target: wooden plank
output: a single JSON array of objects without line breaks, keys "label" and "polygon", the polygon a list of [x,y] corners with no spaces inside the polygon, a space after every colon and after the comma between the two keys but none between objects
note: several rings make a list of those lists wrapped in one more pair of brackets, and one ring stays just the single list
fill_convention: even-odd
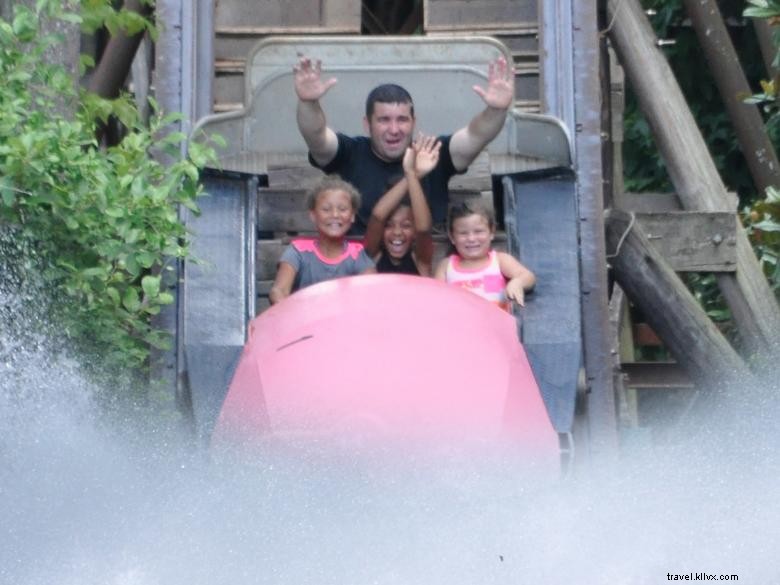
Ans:
[{"label": "wooden plank", "polygon": [[682,206],[678,196],[673,193],[623,193],[620,199],[619,209],[642,213],[656,213],[678,211],[682,210]]},{"label": "wooden plank", "polygon": [[736,225],[733,212],[680,212],[637,214],[636,219],[655,249],[659,251],[664,258],[676,272],[735,272],[737,262],[736,247]]},{"label": "wooden plank", "polygon": [[[326,29],[341,29],[348,28],[353,32],[359,34],[361,30],[362,4],[361,0],[321,0],[317,0],[322,6],[322,26]],[[284,4],[289,4],[289,0],[284,0]]]},{"label": "wooden plank", "polygon": [[245,91],[243,70],[236,72],[215,71],[213,90],[213,98],[215,104],[243,104],[245,95]]},{"label": "wooden plank", "polygon": [[694,388],[694,384],[681,366],[674,362],[635,362],[622,364],[621,368],[625,376],[624,383],[627,387],[639,389],[669,389]]},{"label": "wooden plank", "polygon": [[249,36],[292,35],[298,36],[303,35],[332,35],[355,34],[359,33],[351,27],[333,27],[327,28],[320,26],[262,26],[240,25],[224,25],[215,27],[215,33],[220,36],[227,36],[245,37]]},{"label": "wooden plank", "polygon": [[[677,194],[673,193],[664,193],[646,192],[644,193],[623,193],[618,208],[627,211],[632,211],[642,213],[655,213],[677,211],[683,210],[683,206]],[[738,197],[736,193],[728,191],[727,196],[734,210],[738,204]]]},{"label": "wooden plank", "polygon": [[214,50],[216,60],[227,59],[225,60],[246,59],[258,42],[270,35],[300,35],[304,34],[329,35],[355,34],[354,30],[344,28],[340,29],[336,28],[309,27],[304,29],[292,27],[283,29],[263,27],[220,27],[215,31]]},{"label": "wooden plank", "polygon": [[518,110],[524,113],[541,113],[541,100],[530,100],[528,101],[515,101],[514,107]]},{"label": "wooden plank", "polygon": [[694,297],[646,238],[641,228],[630,226],[631,220],[629,214],[612,209],[605,217],[606,243],[613,275],[627,295],[646,317],[648,323],[661,338],[676,360],[683,367],[694,382],[705,388],[716,388],[723,384],[735,383],[742,386],[751,384],[752,377],[745,364],[709,318]]},{"label": "wooden plank", "polygon": [[267,280],[258,280],[256,284],[256,291],[259,296],[268,296],[268,295],[273,284],[273,279]]},{"label": "wooden plank", "polygon": [[258,192],[257,205],[257,229],[261,231],[284,232],[295,232],[311,230],[312,226],[305,203],[306,190],[277,190],[269,188],[259,188]]},{"label": "wooden plank", "polygon": [[424,0],[424,30],[468,30],[491,29],[496,30],[536,25],[538,21],[537,0]]},{"label": "wooden plank", "polygon": [[524,57],[531,58],[538,62],[539,56],[539,34],[538,29],[530,29],[526,31],[506,33],[499,32],[494,35],[500,41],[507,46],[512,54],[518,57]]},{"label": "wooden plank", "polygon": [[431,37],[442,36],[464,37],[473,36],[475,32],[481,35],[494,37],[504,44],[512,54],[524,59],[538,63],[539,57],[539,26],[535,23],[526,23],[525,28],[515,28],[468,30],[452,30],[430,31],[426,34]]},{"label": "wooden plank", "polygon": [[617,402],[619,419],[624,427],[634,428],[638,427],[638,404],[636,390],[626,387],[625,382],[626,377],[621,368],[622,362],[634,362],[634,346],[631,334],[628,300],[619,285],[615,284],[609,302],[609,315],[613,377],[613,385]]},{"label": "wooden plank", "polygon": [[242,58],[235,58],[231,59],[216,59],[214,63],[215,71],[217,73],[223,72],[228,73],[239,73],[243,75],[246,63],[246,59]]},{"label": "wooden plank", "polygon": [[322,171],[310,165],[307,160],[301,160],[299,164],[286,166],[269,168],[268,177],[268,184],[270,188],[280,190],[307,190],[313,187],[324,175]]},{"label": "wooden plank", "polygon": [[527,66],[525,65],[515,67],[515,99],[521,101],[539,101],[541,97],[540,90],[540,73],[538,65]]},{"label": "wooden plank", "polygon": [[214,41],[214,53],[215,61],[224,60],[246,59],[250,52],[258,41],[265,37],[265,35],[256,35],[252,34],[246,35],[234,35],[216,34]]},{"label": "wooden plank", "polygon": [[490,167],[490,159],[487,151],[483,151],[478,156],[471,164],[465,173],[453,176],[450,180],[449,187],[451,193],[455,191],[479,193],[492,189],[492,181]]},{"label": "wooden plank", "polygon": [[[287,244],[280,239],[274,239],[270,240],[258,240],[256,247],[256,276],[258,281],[274,280],[277,269],[278,261]],[[260,294],[259,288],[257,293]]]},{"label": "wooden plank", "polygon": [[219,28],[226,27],[274,27],[284,30],[303,27],[332,27],[356,33],[360,32],[360,12],[361,6],[359,0],[297,0],[293,3],[286,0],[256,0],[250,3],[243,0],[218,0],[215,4],[215,26]]},{"label": "wooden plank", "polygon": [[215,113],[221,113],[238,111],[243,108],[243,103],[214,103],[213,109]]},{"label": "wooden plank", "polygon": [[278,0],[257,0],[253,2],[248,2],[241,0],[218,0],[215,4],[215,23],[216,27],[237,26],[254,26],[267,25],[282,28],[290,26],[307,26],[312,27],[321,25],[321,14],[318,2],[310,0],[299,0],[295,2],[285,2]]}]

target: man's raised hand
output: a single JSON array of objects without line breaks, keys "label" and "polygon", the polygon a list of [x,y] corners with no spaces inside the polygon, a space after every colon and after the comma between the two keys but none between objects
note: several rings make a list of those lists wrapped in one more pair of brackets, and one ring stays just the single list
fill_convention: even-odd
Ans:
[{"label": "man's raised hand", "polygon": [[321,75],[321,60],[314,60],[302,55],[299,59],[298,63],[293,67],[294,75],[295,90],[298,97],[301,101],[318,101],[331,87],[337,83],[337,79],[333,78],[323,81]]},{"label": "man's raised hand", "polygon": [[514,93],[514,73],[512,67],[510,67],[504,57],[498,57],[496,60],[491,62],[488,67],[488,79],[486,88],[479,86],[473,86],[474,91],[483,99],[487,106],[497,109],[507,109],[512,104]]}]

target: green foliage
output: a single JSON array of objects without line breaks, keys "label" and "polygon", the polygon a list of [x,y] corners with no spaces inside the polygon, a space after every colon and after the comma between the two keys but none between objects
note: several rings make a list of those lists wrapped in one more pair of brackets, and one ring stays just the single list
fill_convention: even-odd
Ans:
[{"label": "green foliage", "polygon": [[[51,317],[81,353],[99,357],[111,368],[143,368],[148,363],[149,347],[165,348],[170,342],[165,333],[152,327],[151,318],[174,299],[164,282],[174,263],[187,255],[187,232],[177,213],[180,205],[197,212],[196,199],[200,192],[198,164],[207,160],[211,152],[197,148],[185,159],[179,152],[184,135],[167,130],[176,117],[155,115],[145,127],[128,95],[110,102],[91,95],[77,95],[69,77],[61,68],[45,64],[41,55],[51,39],[39,38],[36,13],[21,5],[16,5],[12,22],[0,21],[0,135],[0,221],[15,226],[20,238],[30,241],[46,267],[43,276],[54,301]],[[117,145],[103,150],[95,141],[96,126],[110,115],[118,116],[127,128],[126,137]],[[64,100],[78,106],[74,119],[65,119],[54,106]],[[164,155],[174,162],[164,165],[159,162]]]},{"label": "green foliage", "polygon": [[[687,14],[680,0],[642,0],[643,8],[655,10],[650,19],[658,38],[675,40],[675,44],[664,46],[663,51],[666,56],[724,182],[729,190],[737,192],[744,204],[754,200],[757,196],[748,167],[740,150],[730,121],[694,31],[687,20]],[[633,192],[673,192],[664,163],[655,146],[649,125],[640,112],[637,101],[628,87],[625,121],[624,162],[626,190]],[[722,0],[717,3],[724,18],[740,26],[729,26],[735,47],[738,51],[748,80],[756,85],[764,74],[759,48],[751,27],[742,18],[743,0]]]},{"label": "green foliage", "polygon": [[778,17],[780,14],[780,3],[776,0],[748,0],[748,3],[753,6],[746,8],[743,14],[747,17],[772,19]]},{"label": "green foliage", "polygon": [[[763,269],[775,291],[780,293],[780,264],[777,259],[780,255],[780,186],[768,187],[764,199],[759,199],[746,208],[743,215],[745,223]],[[746,99],[746,102],[759,105],[769,117],[768,122],[770,129],[780,128],[780,98],[778,94],[780,79],[761,80],[762,91]],[[752,6],[745,9],[744,16],[767,19],[774,28],[772,36],[776,53],[773,64],[777,65],[780,58],[780,54],[776,51],[780,45],[780,33],[777,26],[780,21],[780,0],[748,0]]]},{"label": "green foliage", "polygon": [[775,291],[780,293],[780,226],[780,188],[769,187],[765,199],[754,203],[752,207],[745,212],[745,222],[754,247],[758,255],[763,269]]}]

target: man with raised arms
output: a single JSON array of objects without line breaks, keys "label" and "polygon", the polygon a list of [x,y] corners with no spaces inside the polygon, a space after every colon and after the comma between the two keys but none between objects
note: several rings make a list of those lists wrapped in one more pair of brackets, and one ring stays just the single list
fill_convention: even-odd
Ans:
[{"label": "man with raised arms", "polygon": [[[370,92],[366,101],[364,127],[368,136],[350,137],[329,128],[320,100],[336,82],[336,78],[322,79],[321,62],[302,55],[294,68],[295,89],[298,97],[297,118],[299,129],[308,147],[311,164],[329,174],[337,174],[357,187],[362,196],[362,204],[357,214],[356,227],[359,232],[364,231],[374,205],[396,178],[404,176],[401,164],[406,149],[412,142],[416,122],[412,98],[403,87],[392,84],[380,85]],[[435,169],[422,180],[423,188],[430,205],[434,224],[442,225],[446,217],[449,197],[448,182],[453,175],[464,172],[486,145],[497,136],[504,124],[508,109],[513,102],[513,70],[502,56],[489,64],[487,85],[472,87],[487,106],[465,126],[450,135],[440,136],[441,146],[439,161]]]}]

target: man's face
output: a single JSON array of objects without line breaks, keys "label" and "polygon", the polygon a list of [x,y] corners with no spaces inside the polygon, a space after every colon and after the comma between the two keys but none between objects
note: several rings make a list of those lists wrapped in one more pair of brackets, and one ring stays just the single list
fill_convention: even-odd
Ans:
[{"label": "man's face", "polygon": [[407,147],[411,144],[414,132],[415,120],[411,112],[413,105],[406,103],[388,103],[376,102],[370,119],[364,119],[366,130],[370,137],[372,149],[379,158],[386,161],[396,161],[402,158]]}]

